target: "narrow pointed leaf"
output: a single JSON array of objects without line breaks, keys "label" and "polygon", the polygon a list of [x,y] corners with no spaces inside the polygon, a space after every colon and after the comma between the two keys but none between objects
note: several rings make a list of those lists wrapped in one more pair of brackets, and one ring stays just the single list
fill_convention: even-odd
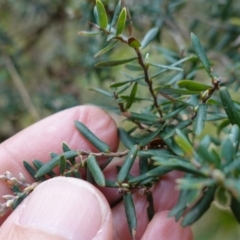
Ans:
[{"label": "narrow pointed leaf", "polygon": [[117,179],[118,182],[120,183],[124,182],[124,181],[129,173],[137,155],[138,149],[139,151],[139,147],[138,145],[134,145],[131,149],[126,157],[126,158],[119,172]]},{"label": "narrow pointed leaf", "polygon": [[23,164],[25,168],[31,176],[35,179],[36,179],[35,174],[36,174],[36,170],[26,161],[23,161]]},{"label": "narrow pointed leaf", "polygon": [[220,90],[220,97],[225,111],[232,125],[233,124],[237,124],[240,128],[240,117],[239,113],[236,108],[232,99],[226,87],[221,87]]},{"label": "narrow pointed leaf", "polygon": [[204,103],[200,104],[197,111],[197,115],[194,123],[194,131],[197,136],[200,135],[204,127],[206,119],[207,113],[207,109],[208,105]]},{"label": "narrow pointed leaf", "polygon": [[230,135],[229,136],[233,144],[235,154],[237,151],[239,146],[240,136],[240,130],[238,125],[233,125],[231,131]]},{"label": "narrow pointed leaf", "polygon": [[98,164],[96,159],[95,156],[94,156],[90,154],[87,159],[87,166],[93,177],[96,183],[100,186],[105,186],[105,178],[99,166],[99,164]]},{"label": "narrow pointed leaf", "polygon": [[19,204],[27,197],[27,194],[25,193],[21,193],[18,197],[14,202],[12,206],[12,210],[16,209]]},{"label": "narrow pointed leaf", "polygon": [[113,98],[114,96],[112,92],[109,92],[99,88],[93,87],[89,89],[89,90],[97,92],[106,96],[109,97]]},{"label": "narrow pointed leaf", "polygon": [[114,12],[112,20],[110,26],[112,26],[117,22],[121,9],[121,0],[119,0]]},{"label": "narrow pointed leaf", "polygon": [[[42,162],[38,160],[34,160],[33,162],[34,166],[36,168],[37,172],[45,163]],[[57,175],[52,171],[48,172],[47,175],[51,177],[55,177]]]},{"label": "narrow pointed leaf", "polygon": [[134,99],[136,95],[137,91],[138,83],[137,82],[135,83],[134,84],[132,88],[132,91],[131,92],[128,100],[126,105],[126,109],[129,109],[134,101]]},{"label": "narrow pointed leaf", "polygon": [[206,55],[205,51],[202,46],[199,40],[195,34],[193,33],[191,33],[191,37],[192,45],[196,54],[202,63],[205,69],[210,76],[212,76],[211,67],[210,63]]},{"label": "narrow pointed leaf", "polygon": [[160,68],[166,69],[167,70],[182,71],[183,71],[183,69],[178,67],[163,65],[161,64],[149,63],[149,65],[154,66]]},{"label": "narrow pointed leaf", "polygon": [[124,193],[123,197],[123,201],[126,215],[129,229],[132,239],[135,239],[137,224],[137,220],[135,208],[133,201],[132,194],[130,193]]},{"label": "narrow pointed leaf", "polygon": [[148,220],[151,221],[155,213],[154,207],[154,203],[152,193],[150,190],[146,195],[146,198],[148,203],[147,212],[148,216]]},{"label": "narrow pointed leaf", "polygon": [[182,226],[186,226],[190,225],[196,221],[207,211],[211,204],[214,199],[215,187],[212,187],[205,191],[205,192],[201,199],[196,202],[196,203],[193,207],[185,216],[182,222]]},{"label": "narrow pointed leaf", "polygon": [[155,28],[150,29],[143,39],[141,43],[141,49],[142,49],[146,48],[151,41],[156,37],[159,31],[159,28],[157,27],[153,27]]},{"label": "narrow pointed leaf", "polygon": [[82,178],[80,173],[77,169],[73,171],[74,177],[79,179],[83,179]]},{"label": "narrow pointed leaf", "polygon": [[193,147],[186,137],[181,130],[177,129],[176,128],[177,137],[176,135],[175,140],[177,143],[188,156],[192,156],[194,151]]},{"label": "narrow pointed leaf", "polygon": [[120,65],[133,61],[137,59],[136,57],[132,57],[134,58],[119,60],[115,60],[100,62],[96,64],[95,63],[95,67],[103,68],[108,67],[112,67]]},{"label": "narrow pointed leaf", "polygon": [[135,144],[135,140],[122,128],[118,128],[118,134],[121,141],[126,148],[131,149]]},{"label": "narrow pointed leaf", "polygon": [[162,128],[158,128],[156,131],[151,133],[143,139],[141,141],[139,144],[141,147],[146,145],[152,140],[158,136],[159,136],[160,131],[161,133]]},{"label": "narrow pointed leaf", "polygon": [[94,57],[97,57],[111,50],[118,42],[119,41],[115,41],[113,42],[112,42],[104,48],[94,55]]},{"label": "narrow pointed leaf", "polygon": [[[47,174],[52,171],[55,167],[59,165],[59,163],[61,155],[57,155],[48,162],[43,165],[37,172],[35,175],[35,177],[40,177],[46,174]],[[78,151],[70,151],[62,154],[67,158],[65,159],[67,159],[71,158],[76,157],[80,154],[79,153]]]},{"label": "narrow pointed leaf", "polygon": [[118,20],[116,28],[116,35],[120,35],[123,31],[125,26],[127,14],[126,8],[124,7],[121,12],[118,18]]},{"label": "narrow pointed leaf", "polygon": [[95,135],[82,123],[78,121],[75,121],[75,125],[82,135],[94,146],[100,151],[105,153],[110,151],[110,149],[108,145],[102,141]]},{"label": "narrow pointed leaf", "polygon": [[60,170],[59,170],[61,175],[63,175],[65,171],[66,167],[66,159],[64,155],[63,154],[60,158],[59,162],[60,160],[59,164],[60,168]]},{"label": "narrow pointed leaf", "polygon": [[199,94],[199,91],[192,91],[183,89],[179,89],[167,87],[158,87],[154,90],[156,91],[163,94],[172,95],[176,94],[181,95],[190,95]]},{"label": "narrow pointed leaf", "polygon": [[224,160],[224,162],[228,163],[232,161],[233,161],[234,155],[234,149],[232,141],[228,138],[226,138],[222,141],[221,146],[221,156]]},{"label": "narrow pointed leaf", "polygon": [[107,14],[105,8],[103,4],[100,0],[96,0],[96,7],[98,15],[100,29],[101,28],[105,29],[107,27],[108,23],[108,19]]},{"label": "narrow pointed leaf", "polygon": [[144,157],[140,157],[139,160],[139,169],[140,175],[145,173],[148,172],[148,158]]},{"label": "narrow pointed leaf", "polygon": [[191,80],[182,80],[178,82],[178,86],[182,88],[185,88],[192,91],[203,91],[207,90],[211,88],[211,86],[210,86],[196,82],[195,82]]}]

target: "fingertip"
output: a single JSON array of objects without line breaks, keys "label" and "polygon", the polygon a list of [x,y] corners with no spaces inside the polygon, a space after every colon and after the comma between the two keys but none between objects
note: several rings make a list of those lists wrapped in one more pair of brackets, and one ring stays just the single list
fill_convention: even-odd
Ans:
[{"label": "fingertip", "polygon": [[0,235],[0,239],[11,239],[5,237],[10,236],[14,239],[27,239],[40,239],[43,235],[45,239],[96,239],[112,239],[112,219],[110,207],[102,194],[94,187],[85,181],[72,178],[58,177],[44,182],[36,188],[32,194],[16,209],[4,223],[1,228]]},{"label": "fingertip", "polygon": [[149,224],[142,238],[142,240],[149,240],[147,239],[156,240],[177,240],[181,239],[188,240],[193,240],[193,235],[192,231],[190,227],[185,227],[183,228],[180,223],[181,222],[176,222],[174,218],[173,217],[169,218],[168,215],[169,211],[163,211],[155,214],[153,218]]}]

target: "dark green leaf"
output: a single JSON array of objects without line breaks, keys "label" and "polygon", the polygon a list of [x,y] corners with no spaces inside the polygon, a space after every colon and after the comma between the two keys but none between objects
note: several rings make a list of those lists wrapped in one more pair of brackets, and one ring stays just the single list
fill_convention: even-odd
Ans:
[{"label": "dark green leaf", "polygon": [[135,239],[137,224],[136,212],[135,209],[131,193],[124,193],[123,197],[123,201],[126,215],[129,229],[132,239]]},{"label": "dark green leaf", "polygon": [[234,149],[232,141],[228,138],[226,138],[222,141],[221,146],[221,157],[225,160],[223,161],[227,163],[233,161],[234,155]]},{"label": "dark green leaf", "polygon": [[239,113],[236,108],[232,99],[226,87],[221,87],[220,90],[220,96],[223,106],[228,117],[232,125],[233,124],[237,124],[240,128],[240,118]]},{"label": "dark green leaf", "polygon": [[103,68],[108,67],[112,67],[120,65],[133,61],[137,59],[136,57],[132,57],[134,58],[119,60],[115,60],[100,62],[96,64],[95,63],[95,67]]},{"label": "dark green leaf", "polygon": [[140,175],[145,173],[148,172],[148,158],[144,157],[140,157],[139,160],[139,169]]},{"label": "dark green leaf", "polygon": [[134,145],[131,149],[126,157],[126,158],[122,166],[120,171],[119,172],[117,179],[118,182],[120,183],[124,182],[124,181],[129,173],[130,170],[134,162],[137,155],[138,149],[139,151],[139,147],[138,145]]},{"label": "dark green leaf", "polygon": [[148,220],[151,221],[155,213],[154,209],[154,205],[152,193],[150,190],[149,192],[147,192],[146,196],[148,204],[147,211],[148,216]]},{"label": "dark green leaf", "polygon": [[100,28],[106,29],[105,28],[107,27],[108,23],[108,19],[107,14],[105,8],[103,4],[100,0],[96,0],[96,7],[98,15],[98,19],[99,23],[98,21]]},{"label": "dark green leaf", "polygon": [[[34,160],[33,162],[34,166],[35,167],[37,171],[44,165],[44,163],[38,160]],[[50,171],[50,173],[49,171],[47,175],[51,177],[55,177],[57,175],[52,171]]]},{"label": "dark green leaf", "polygon": [[66,159],[64,155],[62,155],[59,160],[60,172],[61,175],[63,175],[65,171],[66,167]]},{"label": "dark green leaf", "polygon": [[180,106],[179,106],[175,109],[172,111],[168,113],[161,119],[166,120],[168,120],[166,119],[172,118],[180,112],[184,110],[187,106],[185,103],[184,105]]},{"label": "dark green leaf", "polygon": [[206,119],[207,113],[207,111],[208,105],[204,103],[203,103],[199,105],[197,112],[197,114],[194,125],[194,131],[197,136],[200,135],[204,127]]},{"label": "dark green leaf", "polygon": [[36,170],[26,161],[23,161],[23,164],[25,168],[31,176],[32,177],[35,179],[36,179],[35,174],[36,174]]},{"label": "dark green leaf", "polygon": [[199,94],[199,92],[197,91],[193,91],[182,89],[178,89],[167,87],[158,87],[154,90],[163,94],[172,95],[176,94],[181,95],[188,95]]},{"label": "dark green leaf", "polygon": [[238,149],[239,145],[240,135],[240,130],[238,125],[233,125],[231,129],[231,131],[229,135],[230,140],[231,139],[233,146],[234,150],[234,153],[236,153]]},{"label": "dark green leaf", "polygon": [[110,149],[108,145],[102,141],[95,135],[82,123],[78,121],[75,121],[75,124],[77,128],[80,132],[92,145],[96,147],[99,151],[104,152],[106,153],[110,151]]},{"label": "dark green leaf", "polygon": [[147,145],[149,142],[158,136],[162,129],[163,128],[158,128],[156,131],[149,134],[143,139],[142,139],[140,143],[139,142],[140,147]]},{"label": "dark green leaf", "polygon": [[126,109],[129,109],[134,101],[134,99],[136,95],[137,91],[138,83],[137,82],[133,85],[132,90],[130,94],[129,98],[126,105]]},{"label": "dark green leaf", "polygon": [[130,112],[130,116],[129,114],[128,118],[139,121],[146,122],[152,122],[152,123],[160,121],[159,120],[159,119],[156,115],[152,115],[143,113],[138,113]]},{"label": "dark green leaf", "polygon": [[127,14],[127,11],[125,7],[124,7],[120,13],[120,16],[119,14],[116,30],[116,35],[120,35],[123,31],[125,26]]},{"label": "dark green leaf", "polygon": [[207,90],[211,88],[211,86],[210,86],[196,82],[195,82],[191,80],[182,80],[178,82],[178,86],[182,88],[185,88],[192,91],[203,91]]},{"label": "dark green leaf", "polygon": [[240,204],[237,199],[233,196],[232,196],[231,200],[231,204],[230,206],[233,213],[237,221],[240,223]]},{"label": "dark green leaf", "polygon": [[79,172],[76,168],[73,172],[75,178],[82,179],[80,172]]},{"label": "dark green leaf", "polygon": [[212,76],[212,73],[210,63],[202,46],[199,40],[195,34],[193,33],[191,33],[191,37],[192,45],[196,54],[202,63],[205,69],[210,76]]},{"label": "dark green leaf", "polygon": [[147,150],[142,150],[138,151],[138,156],[141,157],[148,158],[152,156],[158,156],[164,154],[170,154],[171,152],[169,150],[165,149],[149,149]]},{"label": "dark green leaf", "polygon": [[129,135],[123,128],[118,128],[118,134],[121,141],[126,148],[131,149],[135,144],[136,143],[134,138]]},{"label": "dark green leaf", "polygon": [[140,184],[140,182],[153,177],[158,177],[167,173],[173,169],[169,167],[159,166],[152,169],[146,173],[140,175],[129,180],[128,182],[132,184],[138,185],[139,182]]},{"label": "dark green leaf", "polygon": [[87,159],[87,166],[93,177],[96,183],[100,186],[105,186],[105,178],[96,160],[95,156],[94,156],[90,154]]},{"label": "dark green leaf", "polygon": [[22,194],[18,195],[18,197],[14,202],[12,206],[12,210],[16,209],[19,204],[27,197],[27,194],[25,193],[20,193]]},{"label": "dark green leaf", "polygon": [[159,31],[159,28],[157,27],[153,27],[155,28],[150,29],[143,39],[141,43],[141,49],[143,49],[148,46],[148,45],[157,35]]},{"label": "dark green leaf", "polygon": [[186,226],[190,225],[199,219],[207,210],[210,206],[212,202],[214,199],[215,187],[212,187],[210,188],[204,192],[203,196],[201,197],[184,217],[183,221],[182,222],[182,226]]},{"label": "dark green leaf", "polygon": [[102,49],[93,56],[96,57],[97,57],[111,50],[118,42],[119,41],[116,41],[112,42],[104,48]]},{"label": "dark green leaf", "polygon": [[[35,175],[35,177],[40,177],[44,175],[49,173],[50,172],[58,165],[59,165],[59,163],[61,155],[57,155],[48,162],[43,165],[37,172]],[[78,151],[70,151],[62,154],[67,158],[65,159],[67,159],[71,158],[76,157],[80,154],[79,153]]]}]

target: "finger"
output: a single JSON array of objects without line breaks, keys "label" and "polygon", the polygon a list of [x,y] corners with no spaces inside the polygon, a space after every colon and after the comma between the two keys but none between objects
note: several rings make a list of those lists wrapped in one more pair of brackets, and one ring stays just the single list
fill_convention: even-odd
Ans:
[{"label": "finger", "polygon": [[[79,149],[96,151],[96,149],[80,134],[75,127],[74,122],[76,120],[83,122],[95,134],[103,141],[109,145],[112,151],[116,150],[118,145],[117,130],[116,125],[112,118],[105,112],[97,107],[89,106],[79,106],[81,107],[76,107],[57,113],[29,127],[17,134],[0,145],[0,162],[1,170],[0,174],[4,174],[6,171],[10,171],[16,178],[20,172],[24,174],[28,182],[33,181],[23,166],[23,160],[30,162],[34,159],[38,159],[46,163],[50,159],[49,154],[51,152],[61,153],[62,151],[61,147],[62,142],[66,142],[72,149],[77,150]],[[0,182],[0,201],[2,201],[1,196],[11,193],[9,189],[4,182]],[[4,219],[4,217],[0,219],[0,224]]]},{"label": "finger", "polygon": [[147,239],[156,240],[177,240],[181,239],[188,240],[192,240],[193,238],[193,234],[189,226],[184,228],[182,227],[181,226],[179,222],[175,222],[174,218],[168,218],[168,211],[164,211],[158,213],[154,215],[154,217],[150,223],[149,223],[147,228],[142,237],[141,240],[149,240]]},{"label": "finger", "polygon": [[72,178],[58,177],[44,182],[38,186],[30,196],[23,201],[4,223],[1,227],[0,234],[0,239],[47,239],[55,240],[64,239],[85,239],[87,240],[94,239],[98,240],[103,239],[112,239],[112,220],[111,211],[105,198],[100,191],[85,181]]}]

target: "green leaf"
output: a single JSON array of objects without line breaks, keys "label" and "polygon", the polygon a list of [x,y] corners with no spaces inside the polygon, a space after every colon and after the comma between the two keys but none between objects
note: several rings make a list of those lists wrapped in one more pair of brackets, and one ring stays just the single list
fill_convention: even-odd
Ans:
[{"label": "green leaf", "polygon": [[203,103],[201,104],[200,104],[197,111],[197,115],[194,123],[194,131],[197,136],[201,134],[201,133],[204,128],[205,123],[207,114],[207,111],[208,105],[204,103]]},{"label": "green leaf", "polygon": [[106,153],[110,151],[110,149],[108,145],[102,141],[95,135],[82,123],[78,121],[75,121],[75,125],[80,132],[92,145],[96,147],[99,151],[104,152]]},{"label": "green leaf", "polygon": [[130,37],[128,40],[128,42],[129,46],[135,49],[139,49],[141,47],[141,43],[136,39],[134,37]]},{"label": "green leaf", "polygon": [[120,140],[126,148],[131,149],[135,144],[135,139],[128,134],[123,128],[118,128],[118,135],[120,139]]},{"label": "green leaf", "polygon": [[137,65],[130,64],[126,64],[125,67],[130,70],[133,71],[142,71],[142,70],[141,66]]},{"label": "green leaf", "polygon": [[96,160],[95,156],[94,156],[90,154],[87,159],[87,166],[93,177],[96,183],[100,186],[105,186],[105,178]]},{"label": "green leaf", "polygon": [[124,207],[127,219],[129,229],[132,239],[135,239],[137,224],[137,220],[136,213],[133,201],[132,194],[128,192],[123,194],[123,199]]},{"label": "green leaf", "polygon": [[118,18],[118,20],[116,30],[116,35],[120,35],[123,31],[125,26],[127,14],[126,8],[124,7],[121,12]]},{"label": "green leaf", "polygon": [[203,91],[207,90],[211,88],[211,86],[210,86],[196,82],[195,82],[191,80],[182,80],[178,82],[178,86],[182,88],[185,88],[192,91]]},{"label": "green leaf", "polygon": [[137,82],[133,85],[132,89],[131,94],[130,92],[129,98],[126,105],[126,109],[129,109],[134,101],[137,91],[138,83]]},{"label": "green leaf", "polygon": [[177,143],[188,156],[192,156],[194,152],[194,151],[193,147],[189,141],[180,129],[176,129],[177,137],[176,135],[175,140]]},{"label": "green leaf", "polygon": [[222,141],[221,146],[221,156],[226,163],[232,162],[235,154],[234,153],[234,149],[232,141],[228,138],[226,138]]},{"label": "green leaf", "polygon": [[160,121],[159,120],[159,119],[156,115],[152,115],[143,113],[138,113],[130,112],[129,116],[128,117],[128,118],[139,121],[146,122],[152,122],[152,123]]},{"label": "green leaf", "polygon": [[142,76],[132,79],[130,79],[125,81],[114,83],[109,86],[112,88],[116,88],[124,85],[127,84],[135,82],[137,82],[142,79],[144,79],[144,77]]},{"label": "green leaf", "polygon": [[108,19],[107,14],[105,8],[103,4],[100,0],[96,0],[96,7],[98,15],[99,24],[100,28],[105,29],[107,27],[108,23]]},{"label": "green leaf", "polygon": [[137,59],[137,57],[134,57],[132,58],[120,60],[115,60],[100,62],[96,64],[95,63],[95,67],[104,68],[108,67],[112,67],[120,65],[133,61]]},{"label": "green leaf", "polygon": [[118,42],[119,41],[114,41],[112,42],[104,48],[102,49],[93,56],[96,57],[97,57],[111,50]]},{"label": "green leaf", "polygon": [[110,26],[112,26],[117,22],[118,18],[121,8],[121,0],[119,0],[114,12],[112,20]]},{"label": "green leaf", "polygon": [[81,31],[77,33],[80,35],[90,37],[95,36],[101,33],[100,31],[91,31],[93,32],[85,31]]},{"label": "green leaf", "polygon": [[240,137],[240,130],[238,125],[233,125],[231,129],[231,131],[229,135],[230,140],[231,139],[234,149],[234,153],[236,153],[238,149],[239,145]]},{"label": "green leaf", "polygon": [[159,31],[159,28],[157,27],[153,27],[155,28],[150,29],[143,39],[141,43],[141,49],[143,49],[148,46],[148,45],[157,35]]},{"label": "green leaf", "polygon": [[210,76],[212,76],[212,73],[210,63],[202,46],[199,40],[195,34],[193,33],[191,33],[191,37],[192,45],[196,54],[202,63],[205,69]]},{"label": "green leaf", "polygon": [[190,95],[199,94],[199,92],[197,91],[192,91],[183,89],[179,89],[167,87],[158,87],[154,90],[163,94],[172,95],[176,94],[181,95]]},{"label": "green leaf", "polygon": [[148,63],[149,65],[154,66],[160,68],[166,69],[167,70],[182,71],[183,71],[183,69],[178,67],[170,66],[159,64],[152,63]]},{"label": "green leaf", "polygon": [[207,210],[210,206],[212,202],[214,199],[215,187],[212,187],[210,188],[204,192],[203,196],[202,196],[184,217],[183,221],[182,222],[182,226],[186,226],[190,225],[199,219]]},{"label": "green leaf", "polygon": [[181,130],[189,126],[192,122],[193,121],[189,119],[181,122],[175,127],[171,130],[164,136],[164,140],[165,140],[170,137],[171,137],[175,134],[176,130],[176,129],[180,129]]},{"label": "green leaf", "polygon": [[16,200],[14,202],[12,206],[12,210],[16,209],[19,204],[28,196],[27,194],[23,192],[22,194],[21,192],[20,196],[19,194]]},{"label": "green leaf", "polygon": [[[46,163],[39,169],[35,175],[35,178],[40,177],[46,174],[47,174],[53,170],[58,164],[59,166],[59,163],[61,155],[57,155],[55,157],[50,160],[50,161]],[[66,152],[62,154],[63,155],[67,158],[65,159],[74,158],[72,157],[77,157],[79,154],[79,152],[77,151],[68,151],[70,152]]]},{"label": "green leaf", "polygon": [[162,128],[158,128],[156,131],[149,134],[145,137],[144,136],[144,140],[143,138],[139,144],[141,148],[142,147],[146,145],[152,140],[158,136],[159,136],[160,131],[161,133]]},{"label": "green leaf", "polygon": [[236,108],[232,99],[226,87],[221,87],[220,90],[220,97],[225,111],[232,125],[233,124],[237,124],[240,128],[240,118],[239,113]]},{"label": "green leaf", "polygon": [[25,168],[31,176],[32,178],[36,179],[35,173],[36,175],[36,171],[27,161],[23,161],[23,164]]},{"label": "green leaf", "polygon": [[140,157],[139,160],[139,169],[140,175],[145,173],[148,172],[148,158],[146,157]]},{"label": "green leaf", "polygon": [[63,175],[65,171],[66,167],[66,159],[64,155],[63,154],[60,158],[59,162],[60,170],[59,170],[61,175]]},{"label": "green leaf", "polygon": [[139,147],[138,145],[134,145],[131,149],[126,157],[126,158],[122,166],[120,171],[119,172],[117,179],[118,182],[120,183],[124,182],[124,181],[129,173],[130,170],[134,162],[137,155],[138,149],[139,151]]},{"label": "green leaf", "polygon": [[153,177],[158,177],[163,175],[171,171],[172,169],[173,168],[162,166],[158,166],[150,170],[146,173],[144,173],[140,175],[129,180],[128,183],[135,185],[138,185],[140,182]]},{"label": "green leaf", "polygon": [[112,92],[109,92],[99,88],[93,87],[89,89],[89,90],[97,92],[102,94],[108,97],[109,97],[113,98],[114,96]]}]

